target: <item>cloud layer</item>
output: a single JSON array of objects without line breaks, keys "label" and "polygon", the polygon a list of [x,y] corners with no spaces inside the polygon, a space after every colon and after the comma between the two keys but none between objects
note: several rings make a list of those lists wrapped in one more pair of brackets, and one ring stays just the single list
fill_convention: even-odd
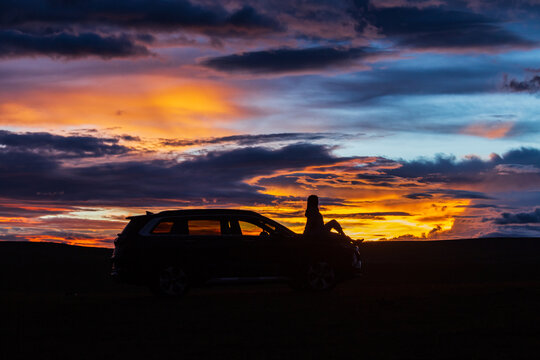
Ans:
[{"label": "cloud layer", "polygon": [[95,56],[107,59],[114,58],[147,56],[152,53],[148,46],[149,41],[155,38],[147,32],[168,32],[183,31],[194,32],[214,37],[248,37],[282,30],[281,26],[276,20],[260,13],[252,7],[245,5],[232,11],[227,10],[218,4],[210,5],[195,4],[187,0],[168,1],[164,0],[152,1],[148,0],[136,1],[123,0],[112,2],[101,0],[67,2],[63,1],[31,0],[14,1],[8,0],[0,3],[0,57],[44,56],[70,58],[69,59]]},{"label": "cloud layer", "polygon": [[269,74],[274,73],[293,72],[297,72],[330,68],[336,66],[354,64],[355,61],[372,56],[376,55],[373,49],[365,48],[321,47],[313,47],[315,48],[294,49],[282,48],[236,54],[206,59],[201,62],[202,65],[218,70],[228,72],[244,72]]},{"label": "cloud layer", "polygon": [[[223,47],[223,38],[258,39],[265,43],[281,43],[281,46],[253,51],[245,51],[206,59],[202,64],[221,71],[278,72],[312,69],[325,69],[330,66],[351,64],[366,56],[366,44],[386,39],[398,48],[427,49],[445,49],[451,51],[530,47],[536,42],[510,30],[505,25],[505,20],[496,18],[497,11],[484,11],[489,14],[475,13],[468,4],[459,3],[443,6],[438,2],[421,6],[406,2],[398,2],[393,6],[378,2],[362,1],[330,3],[323,1],[306,4],[288,4],[280,2],[258,3],[242,2],[226,6],[219,2],[211,1],[199,3],[186,0],[167,1],[163,0],[117,1],[92,0],[88,1],[6,0],[0,6],[0,38],[3,44],[0,55],[4,57],[36,56],[43,55],[55,57],[75,58],[94,56],[105,58],[146,56],[152,53],[148,40],[158,34],[187,34],[208,37],[214,46]],[[496,5],[502,8],[508,5],[500,3]],[[324,30],[335,28],[334,32]],[[362,41],[362,46],[354,45]]]},{"label": "cloud layer", "polygon": [[501,218],[495,219],[495,223],[500,225],[513,224],[523,224],[540,223],[540,208],[538,208],[533,211],[529,213],[518,213],[514,214],[510,213],[505,213],[501,214]]},{"label": "cloud layer", "polygon": [[531,46],[535,43],[505,29],[502,23],[486,16],[468,11],[459,11],[446,9],[439,7],[416,8],[412,7],[399,7],[377,8],[365,1],[357,1],[356,16],[358,20],[357,28],[361,33],[369,26],[375,27],[379,33],[396,41],[399,45],[420,48],[462,49],[491,47],[520,46]]},{"label": "cloud layer", "polygon": [[38,132],[16,133],[3,130],[0,130],[0,152],[9,153],[38,153],[42,155],[47,155],[51,158],[65,158],[100,157],[108,155],[119,155],[128,153],[131,150],[127,147],[119,144],[120,138],[107,138],[91,136],[85,136],[75,135],[65,136],[42,132]]},{"label": "cloud layer", "polygon": [[[263,143],[283,140],[294,141],[310,139],[310,134],[280,134],[242,135],[208,139],[201,144],[231,142],[244,147],[163,156],[138,153],[137,144],[143,139],[39,133],[17,133],[1,131],[0,139],[0,219],[9,229],[3,236],[38,240],[46,237],[69,242],[102,243],[104,234],[114,234],[123,224],[121,213],[126,214],[142,209],[208,206],[251,208],[277,219],[300,232],[304,222],[303,216],[304,198],[313,193],[321,195],[321,208],[327,219],[337,218],[352,235],[372,238],[427,239],[483,236],[497,232],[512,235],[535,234],[529,225],[538,222],[539,209],[529,212],[504,212],[513,205],[514,192],[526,193],[531,202],[540,201],[540,192],[535,192],[540,178],[540,149],[520,148],[484,160],[479,158],[459,159],[441,156],[429,159],[399,160],[380,157],[345,157],[335,155],[331,147],[301,142],[264,148]],[[98,234],[88,233],[88,229],[99,227]],[[319,139],[322,135],[314,133],[312,138]],[[70,230],[58,233],[57,227]],[[133,147],[122,145],[124,140]]]},{"label": "cloud layer", "polygon": [[44,55],[54,57],[78,58],[90,56],[96,56],[106,59],[124,57],[149,56],[151,52],[144,46],[136,43],[132,38],[125,35],[117,36],[104,36],[94,33],[71,34],[64,32],[49,34],[30,34],[19,31],[11,30],[0,31],[0,58],[5,57],[11,57],[34,56]]}]

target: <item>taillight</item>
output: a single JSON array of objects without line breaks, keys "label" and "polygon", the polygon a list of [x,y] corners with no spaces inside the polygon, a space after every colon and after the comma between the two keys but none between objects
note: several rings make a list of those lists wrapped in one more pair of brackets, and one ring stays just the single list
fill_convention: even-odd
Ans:
[{"label": "taillight", "polygon": [[115,258],[119,256],[122,248],[125,241],[125,236],[122,236],[122,234],[118,234],[117,238],[114,241],[114,245],[115,245],[112,257]]}]

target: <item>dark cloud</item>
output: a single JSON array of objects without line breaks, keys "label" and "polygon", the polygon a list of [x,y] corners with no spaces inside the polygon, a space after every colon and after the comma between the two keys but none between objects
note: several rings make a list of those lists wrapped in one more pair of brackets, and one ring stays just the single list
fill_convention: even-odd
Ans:
[{"label": "dark cloud", "polygon": [[18,176],[23,177],[28,180],[33,180],[31,175],[52,172],[58,170],[60,166],[56,160],[46,156],[25,151],[0,151],[0,176],[9,181],[5,185],[4,190],[7,196],[9,193],[9,189],[8,184],[15,184],[20,180]]},{"label": "dark cloud", "polygon": [[254,145],[272,142],[293,141],[313,141],[338,137],[345,137],[345,134],[325,133],[277,133],[273,134],[267,134],[251,135],[247,134],[219,137],[192,139],[164,139],[161,144],[168,146],[193,146],[210,145],[226,143],[234,143],[240,145]]},{"label": "dark cloud", "polygon": [[493,154],[492,162],[499,164],[512,164],[529,165],[533,165],[540,168],[540,149],[533,148],[529,147],[520,147],[522,148],[510,150],[501,157]]},{"label": "dark cloud", "polygon": [[[489,47],[530,46],[535,43],[506,29],[503,21],[473,12],[461,2],[457,10],[450,8],[455,5],[379,7],[374,6],[368,1],[356,1],[352,7],[348,1],[340,2],[319,1],[303,4],[275,2],[224,3],[219,1],[159,0],[89,0],[85,1],[43,0],[5,0],[0,3],[0,31],[4,31],[0,44],[9,44],[2,47],[3,56],[31,56],[40,55],[78,57],[94,55],[106,58],[149,55],[150,51],[147,46],[156,39],[149,33],[158,32],[176,32],[178,40],[188,33],[201,34],[209,38],[208,43],[223,45],[223,38],[234,37],[247,38],[279,33],[284,34],[284,38],[276,42],[283,44],[292,39],[312,47],[295,49],[282,48],[236,54],[206,59],[201,64],[221,71],[274,72],[301,71],[348,65],[371,54],[370,48],[350,47],[355,37],[352,25],[360,32],[373,27],[383,36],[404,47],[465,49]],[[337,23],[336,32],[323,30]],[[368,34],[366,40],[381,39]],[[321,46],[329,44],[342,45],[346,47]],[[119,33],[133,34],[128,37]]]},{"label": "dark cloud", "polygon": [[186,0],[169,1],[165,0],[140,0],[136,1],[124,0],[109,1],[105,0],[71,1],[23,0],[4,0],[0,5],[0,26],[7,27],[18,27],[30,24],[50,24],[65,25],[69,24],[86,25],[104,25],[146,30],[169,31],[180,30],[213,31],[219,35],[218,30],[225,32],[229,30],[245,36],[251,31],[276,31],[281,30],[280,24],[275,20],[265,15],[259,13],[251,7],[246,6],[229,12],[219,4],[213,5],[196,4]]},{"label": "dark cloud", "polygon": [[499,206],[498,205],[490,204],[475,204],[471,205],[459,205],[455,207],[471,208],[475,209],[492,208],[499,208]]},{"label": "dark cloud", "polygon": [[323,69],[335,66],[340,66],[349,65],[360,59],[377,54],[369,48],[363,47],[350,48],[338,47],[315,47],[299,49],[284,48],[242,53],[206,59],[200,63],[204,66],[226,72],[272,73],[279,73]]},{"label": "dark cloud", "polygon": [[[373,101],[385,96],[402,95],[449,94],[463,94],[480,93],[493,90],[493,82],[498,80],[493,74],[494,69],[483,63],[482,66],[468,67],[453,66],[449,65],[444,67],[444,71],[440,68],[402,69],[393,69],[389,67],[374,68],[369,71],[355,74],[345,78],[337,78],[325,79],[319,84],[320,88],[311,89],[312,95],[320,106],[355,106],[366,102]],[[409,86],[414,83],[414,87]]]},{"label": "dark cloud", "polygon": [[0,57],[44,56],[70,58],[80,58],[90,56],[95,56],[105,59],[144,56],[148,56],[152,54],[147,45],[153,43],[156,38],[148,32],[191,31],[213,37],[245,37],[284,30],[276,20],[260,13],[248,5],[229,11],[219,4],[196,4],[186,0],[169,1],[165,0],[118,0],[114,1],[102,0],[75,1],[53,0],[5,0],[0,3]]},{"label": "dark cloud", "polygon": [[508,90],[514,92],[521,92],[536,93],[540,92],[540,75],[537,75],[532,78],[528,80],[523,80],[511,79],[510,81],[506,80],[504,86]]},{"label": "dark cloud", "polygon": [[411,178],[417,178],[425,182],[464,182],[471,181],[477,176],[478,172],[493,167],[489,164],[478,158],[469,159],[458,161],[452,156],[437,155],[434,160],[428,159],[421,159],[401,162],[402,166],[398,168],[389,170],[387,173],[400,177]]},{"label": "dark cloud", "polygon": [[17,204],[4,205],[0,205],[0,217],[4,217],[13,218],[23,217],[28,218],[41,216],[46,215],[53,215],[62,213],[70,209],[66,206],[62,206],[62,208],[51,206],[44,206],[39,204],[35,204],[15,203]]},{"label": "dark cloud", "polygon": [[274,19],[259,13],[251,6],[245,6],[243,7],[226,18],[225,23],[233,27],[233,32],[236,31],[239,36],[247,29],[258,29],[272,31],[279,31],[283,30],[282,26]]},{"label": "dark cloud", "polygon": [[409,213],[405,212],[394,211],[396,212],[378,212],[360,213],[338,214],[325,214],[326,217],[349,218],[360,219],[381,220],[385,220],[385,216],[413,216]]},{"label": "dark cloud", "polygon": [[446,197],[456,199],[492,199],[492,197],[480,192],[461,190],[447,189],[449,190],[442,190],[434,192],[432,192],[436,194],[440,194],[444,197]]},{"label": "dark cloud", "polygon": [[110,202],[126,204],[153,205],[157,202],[166,203],[171,199],[198,201],[202,199],[232,199],[240,203],[268,202],[274,197],[259,193],[260,187],[247,184],[244,180],[260,175],[269,174],[277,170],[302,168],[305,166],[330,164],[336,161],[327,148],[323,146],[305,144],[294,144],[275,150],[259,147],[253,147],[205,154],[183,162],[164,160],[111,162],[85,166],[67,167],[43,155],[34,153],[20,153],[0,154],[0,197],[27,199],[58,199],[64,201],[91,201],[99,203],[106,203]]},{"label": "dark cloud", "polygon": [[383,173],[372,174],[366,173],[368,174],[357,174],[356,177],[357,179],[373,181],[375,182],[380,181],[385,181],[390,180],[396,178],[394,176]]},{"label": "dark cloud", "polygon": [[400,161],[401,167],[395,169],[391,169],[385,172],[395,176],[414,179],[426,183],[453,183],[455,184],[480,182],[490,177],[495,177],[503,173],[510,176],[515,175],[522,176],[525,170],[535,177],[540,170],[540,149],[522,147],[522,148],[511,150],[501,156],[493,153],[489,160],[485,160],[475,157],[459,160],[452,156],[437,155],[434,160],[428,159],[421,159],[409,161]]},{"label": "dark cloud", "polygon": [[97,56],[105,59],[138,56],[146,56],[150,55],[150,51],[144,46],[138,44],[131,38],[125,35],[117,36],[104,36],[93,33],[70,34],[65,32],[59,33],[42,35],[30,34],[12,30],[4,30],[0,32],[0,57],[9,57],[38,56],[43,55],[53,57],[78,58],[90,56]]},{"label": "dark cloud", "polygon": [[428,193],[412,193],[404,196],[405,198],[417,200],[415,199],[425,199],[432,198],[433,196],[432,194]]},{"label": "dark cloud", "polygon": [[535,43],[505,29],[503,24],[494,19],[468,11],[458,11],[440,7],[428,7],[424,8],[410,7],[393,7],[377,8],[366,1],[357,1],[355,10],[351,12],[357,20],[357,30],[363,32],[370,25],[375,27],[382,34],[402,45],[420,48],[447,48],[458,49],[510,46],[530,46]]},{"label": "dark cloud", "polygon": [[447,190],[440,190],[418,193],[412,193],[403,196],[406,198],[414,200],[421,199],[429,199],[434,197],[434,195],[438,195],[444,198],[465,199],[491,199],[491,197],[483,193],[479,192],[469,191],[463,190],[445,189]]},{"label": "dark cloud", "polygon": [[500,225],[513,224],[521,224],[540,223],[540,208],[536,208],[535,210],[529,213],[518,213],[514,214],[510,213],[502,213],[500,218],[494,220],[495,223]]},{"label": "dark cloud", "polygon": [[512,238],[527,237],[529,238],[534,237],[536,238],[540,236],[540,226],[526,225],[505,225],[507,226],[501,227],[496,231],[490,232],[480,237],[485,238]]},{"label": "dark cloud", "polygon": [[109,155],[120,155],[128,153],[130,149],[122,145],[118,144],[119,140],[115,138],[102,138],[90,136],[64,136],[41,132],[16,133],[3,130],[0,130],[0,153],[19,153],[23,155],[27,152],[31,152],[38,151],[42,154],[46,154],[52,158],[69,158],[92,157],[99,157]]},{"label": "dark cloud", "polygon": [[[305,187],[307,182],[310,188],[312,188],[314,192],[318,190],[322,187],[316,185],[316,179],[322,179],[331,178],[331,176],[317,175],[319,174],[292,173],[294,174],[280,175],[274,176],[264,177],[258,180],[257,184],[261,186],[277,186],[286,188]],[[337,181],[333,183],[337,185]]]},{"label": "dark cloud", "polygon": [[281,169],[289,169],[302,168],[306,166],[332,164],[338,159],[331,155],[325,146],[301,143],[286,146],[279,149],[273,150],[261,147],[252,147],[220,152],[212,152],[199,157],[194,160],[184,162],[179,165],[182,169],[189,172],[196,171],[205,171],[219,173],[224,175],[234,173],[235,178],[241,177],[244,178],[272,172]]},{"label": "dark cloud", "polygon": [[141,139],[141,138],[137,136],[127,135],[121,135],[119,138],[125,141],[140,141]]}]

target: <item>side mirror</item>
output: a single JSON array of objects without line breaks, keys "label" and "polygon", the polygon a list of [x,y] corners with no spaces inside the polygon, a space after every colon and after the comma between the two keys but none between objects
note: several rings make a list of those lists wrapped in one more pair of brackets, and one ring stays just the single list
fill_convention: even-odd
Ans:
[{"label": "side mirror", "polygon": [[269,237],[270,235],[268,232],[264,231],[263,231],[258,235],[261,237]]}]

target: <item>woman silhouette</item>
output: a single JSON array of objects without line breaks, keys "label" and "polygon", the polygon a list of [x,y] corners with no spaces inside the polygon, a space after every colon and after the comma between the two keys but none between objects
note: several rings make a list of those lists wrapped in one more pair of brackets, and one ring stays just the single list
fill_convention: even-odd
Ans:
[{"label": "woman silhouette", "polygon": [[305,215],[307,219],[305,228],[304,235],[311,236],[325,235],[334,229],[341,235],[345,235],[342,228],[338,222],[334,219],[325,224],[324,225],[323,217],[319,210],[318,205],[318,197],[315,195],[310,195],[307,200],[307,206],[306,210]]}]

